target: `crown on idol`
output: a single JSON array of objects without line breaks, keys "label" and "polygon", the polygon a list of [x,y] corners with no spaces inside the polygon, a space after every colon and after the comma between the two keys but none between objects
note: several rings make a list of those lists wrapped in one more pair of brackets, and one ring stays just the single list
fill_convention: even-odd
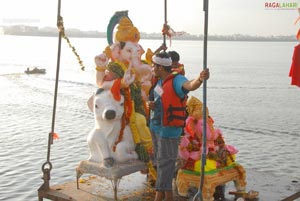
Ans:
[{"label": "crown on idol", "polygon": [[140,38],[140,34],[137,28],[134,26],[133,25],[131,21],[128,17],[122,17],[120,21],[119,22],[119,26],[116,28],[118,29],[115,36],[115,39],[120,42],[124,42],[129,41],[134,42],[138,42]]}]

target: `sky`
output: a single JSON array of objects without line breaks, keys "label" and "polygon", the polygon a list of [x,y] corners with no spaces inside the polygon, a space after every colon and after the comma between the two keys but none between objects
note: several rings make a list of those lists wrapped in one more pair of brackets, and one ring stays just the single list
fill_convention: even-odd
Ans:
[{"label": "sky", "polygon": [[[259,0],[209,0],[208,22],[208,33],[214,35],[246,34],[255,36],[286,35],[295,35],[300,27],[300,21],[295,26],[294,22],[299,15],[297,9],[300,5],[300,0],[279,0],[275,1]],[[164,0],[106,0],[61,0],[61,15],[64,20],[64,25],[66,29],[71,28],[75,28],[83,30],[92,30],[105,32],[110,19],[116,11],[128,10],[130,19],[140,32],[154,33],[160,33],[164,22]],[[58,1],[54,0],[0,0],[0,25],[11,25],[23,23],[27,25],[43,27],[47,26],[56,27]],[[167,0],[167,19],[168,23],[174,31],[183,31],[192,34],[198,35],[203,34],[204,22],[203,0]],[[292,3],[297,4],[297,8],[285,8],[272,7],[266,8],[266,3],[275,3],[275,5],[286,3]]]}]

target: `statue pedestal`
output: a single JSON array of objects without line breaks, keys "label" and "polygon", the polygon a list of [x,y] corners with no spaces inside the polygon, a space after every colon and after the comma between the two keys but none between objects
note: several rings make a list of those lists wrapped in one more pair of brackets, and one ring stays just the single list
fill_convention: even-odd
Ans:
[{"label": "statue pedestal", "polygon": [[118,185],[122,177],[133,173],[139,171],[146,169],[147,167],[145,163],[141,161],[137,160],[132,160],[128,161],[125,163],[118,163],[114,164],[114,166],[110,168],[106,168],[100,163],[91,162],[87,160],[82,160],[79,164],[76,169],[77,183],[77,189],[79,189],[79,181],[80,177],[84,174],[91,174],[106,178],[107,179],[112,181],[113,188],[114,192],[114,197],[117,201],[117,197]]},{"label": "statue pedestal", "polygon": [[[211,173],[209,172],[205,173],[204,178],[204,183],[202,191],[203,199],[205,201],[213,201],[214,199],[213,195],[217,186],[226,184],[227,182],[232,181],[234,182],[236,190],[239,191],[244,191],[246,187],[246,173],[244,169],[241,165],[237,164],[232,166],[223,168],[224,169],[219,169]],[[184,170],[180,169],[177,174],[176,185],[178,190],[178,194],[181,196],[187,197],[188,191],[189,189],[194,187],[198,189],[200,182],[200,175],[196,174],[191,171]]]}]

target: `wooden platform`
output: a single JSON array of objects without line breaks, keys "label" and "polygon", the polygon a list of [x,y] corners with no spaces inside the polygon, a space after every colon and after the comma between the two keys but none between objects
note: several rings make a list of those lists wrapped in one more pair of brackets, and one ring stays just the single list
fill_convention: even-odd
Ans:
[{"label": "wooden platform", "polygon": [[[81,189],[77,190],[76,185],[76,181],[67,182],[63,184],[51,186],[50,190],[46,192],[41,192],[44,198],[56,201],[114,201],[114,193],[109,180],[99,177],[94,176],[90,176],[84,179],[84,183],[80,183],[80,188]],[[121,179],[118,190],[118,200],[123,201],[153,201],[155,196],[155,189],[148,184],[146,176],[138,172],[131,175],[126,176]],[[174,196],[176,201],[187,201],[187,198],[179,196],[174,188]]]},{"label": "wooden platform", "polygon": [[[82,176],[79,191],[76,186],[75,171],[74,174],[74,181],[67,182],[63,184],[50,186],[48,191],[39,190],[40,201],[44,198],[48,198],[44,200],[67,201],[65,200],[71,201],[75,200],[80,201],[110,201],[114,200],[114,193],[110,181],[106,179],[97,176],[87,175]],[[259,200],[264,201],[273,200],[292,201],[300,197],[300,183],[293,181],[293,178],[281,177],[276,177],[273,175],[265,172],[261,172],[253,170],[247,170],[247,190],[254,190],[259,191]],[[154,201],[155,190],[147,182],[147,176],[138,172],[125,176],[120,181],[118,191],[118,200],[131,201]],[[233,182],[226,183],[225,201],[234,201],[234,196],[228,194],[229,191],[236,190]],[[176,186],[174,183],[174,193],[176,201],[184,201],[189,200],[185,197],[182,197],[177,194]]]},{"label": "wooden platform", "polygon": [[[69,182],[59,185],[51,186],[49,191],[44,192],[40,192],[43,198],[45,198],[56,201],[111,201],[115,200],[112,185],[110,180],[96,176],[89,176],[80,180],[80,189],[77,189],[76,181]],[[124,177],[120,180],[118,191],[118,200],[137,200],[135,201],[141,200],[141,196],[144,200],[153,200],[154,190],[148,186],[146,180],[146,176],[139,173],[135,173]]]},{"label": "wooden platform", "polygon": [[[54,186],[47,188],[40,188],[38,192],[39,192],[39,201],[43,200],[43,198],[47,198],[51,200],[58,200],[56,201],[65,200],[76,200],[80,201],[85,200],[85,201],[94,200],[119,200],[118,196],[122,196],[119,198],[122,200],[126,199],[122,195],[122,191],[126,190],[127,187],[130,192],[134,184],[139,184],[139,186],[146,181],[146,175],[142,175],[143,181],[134,181],[137,179],[134,173],[138,173],[138,172],[147,168],[146,164],[144,162],[137,160],[133,160],[126,163],[116,163],[113,167],[109,168],[105,168],[102,164],[92,162],[85,160],[80,162],[76,169],[76,181]],[[122,180],[126,179],[127,180],[134,175],[133,182],[126,181],[126,185],[122,186],[123,190],[119,189],[120,184]],[[81,178],[84,174],[88,176],[85,178]]]}]

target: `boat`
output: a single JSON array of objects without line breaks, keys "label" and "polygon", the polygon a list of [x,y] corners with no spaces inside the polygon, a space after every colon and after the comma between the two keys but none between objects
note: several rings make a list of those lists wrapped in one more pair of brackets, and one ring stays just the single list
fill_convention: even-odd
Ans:
[{"label": "boat", "polygon": [[46,69],[34,67],[31,71],[30,68],[27,68],[26,72],[25,70],[24,73],[29,74],[45,74],[46,73]]}]

